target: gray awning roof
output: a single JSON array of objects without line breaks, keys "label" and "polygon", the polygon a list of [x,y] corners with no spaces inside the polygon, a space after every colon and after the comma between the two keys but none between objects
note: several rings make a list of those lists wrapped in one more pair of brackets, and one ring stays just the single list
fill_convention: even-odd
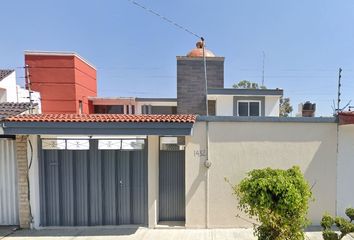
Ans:
[{"label": "gray awning roof", "polygon": [[283,94],[283,90],[281,89],[249,89],[225,88],[208,88],[208,95],[239,95],[258,96],[282,96]]},{"label": "gray awning roof", "polygon": [[2,122],[1,126],[3,129],[3,134],[12,135],[21,135],[25,134],[36,135],[48,134],[61,135],[163,135],[176,136],[191,135],[192,131],[193,123],[158,122],[113,122],[109,123],[105,122]]}]

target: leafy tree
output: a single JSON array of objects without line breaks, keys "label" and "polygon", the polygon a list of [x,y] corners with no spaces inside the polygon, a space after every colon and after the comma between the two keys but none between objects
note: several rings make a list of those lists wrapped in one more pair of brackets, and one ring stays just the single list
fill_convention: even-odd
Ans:
[{"label": "leafy tree", "polygon": [[289,115],[293,110],[293,108],[290,103],[290,98],[284,98],[283,95],[280,99],[280,107],[279,112],[280,110],[280,116],[283,117],[288,117]]},{"label": "leafy tree", "polygon": [[266,86],[259,86],[258,83],[251,82],[247,80],[243,80],[237,83],[238,84],[233,84],[233,88],[244,89],[266,89]]},{"label": "leafy tree", "polygon": [[239,201],[239,208],[249,215],[252,218],[256,218],[260,223],[260,225],[254,225],[255,233],[259,240],[304,240],[304,229],[308,224],[307,214],[309,205],[308,203],[312,196],[311,190],[309,185],[298,167],[295,166],[287,170],[283,170],[267,168],[254,170],[248,173],[246,177],[237,185],[233,186],[234,193],[237,197]]},{"label": "leafy tree", "polygon": [[[324,240],[339,240],[344,238],[347,234],[352,233],[354,232],[354,225],[352,222],[354,219],[354,208],[347,208],[345,212],[348,217],[351,220],[347,220],[341,217],[333,217],[326,213],[323,217],[321,221],[321,225],[323,229],[322,235]],[[332,230],[333,225],[334,225],[339,229],[340,233],[341,234],[339,234]]]},{"label": "leafy tree", "polygon": [[[278,114],[282,117],[288,117],[289,115],[293,110],[293,108],[290,103],[290,98],[285,98],[282,96],[281,95],[280,102],[280,114]],[[242,89],[267,89],[267,87],[262,85],[260,87],[258,83],[247,81],[249,80],[243,80],[239,82],[234,84],[233,83],[233,88]]]}]

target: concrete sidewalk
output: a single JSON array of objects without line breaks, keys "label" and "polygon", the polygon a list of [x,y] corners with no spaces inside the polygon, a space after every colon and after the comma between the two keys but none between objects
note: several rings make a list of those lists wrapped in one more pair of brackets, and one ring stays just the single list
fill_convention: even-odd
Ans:
[{"label": "concrete sidewalk", "polygon": [[16,230],[18,228],[15,226],[0,226],[0,239],[4,239],[4,237],[10,234]]},{"label": "concrete sidewalk", "polygon": [[[161,229],[133,228],[98,228],[95,227],[91,228],[63,228],[39,230],[20,230],[2,239],[11,240],[67,240],[71,239],[80,240],[106,240],[110,239],[119,240],[236,240],[256,240],[252,233],[253,229],[174,229]],[[322,240],[321,232],[306,232],[307,239],[314,240]],[[354,238],[348,237],[344,240],[353,240]]]}]

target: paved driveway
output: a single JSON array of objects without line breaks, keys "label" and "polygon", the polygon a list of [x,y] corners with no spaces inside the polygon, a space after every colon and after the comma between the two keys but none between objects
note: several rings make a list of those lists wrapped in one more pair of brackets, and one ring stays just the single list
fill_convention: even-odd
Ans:
[{"label": "paved driveway", "polygon": [[[80,240],[106,240],[110,239],[119,240],[236,240],[251,240],[256,239],[252,234],[252,229],[212,229],[208,230],[202,229],[158,229],[136,228],[97,228],[74,228],[56,229],[34,230],[21,230],[17,231],[11,235],[2,239],[9,240],[67,240],[71,239]],[[322,240],[321,232],[307,232],[307,239],[314,240]],[[354,240],[354,238],[347,237],[346,240]]]}]

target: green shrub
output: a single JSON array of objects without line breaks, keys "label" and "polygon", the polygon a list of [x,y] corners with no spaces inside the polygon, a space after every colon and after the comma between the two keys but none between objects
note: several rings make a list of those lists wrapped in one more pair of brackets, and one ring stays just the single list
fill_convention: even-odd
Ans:
[{"label": "green shrub", "polygon": [[[321,221],[321,225],[323,229],[323,231],[322,235],[324,240],[339,240],[343,238],[348,234],[354,232],[354,224],[352,223],[351,223],[353,215],[354,210],[353,208],[349,208],[347,209],[346,210],[346,215],[349,217],[350,221],[347,220],[341,217],[338,217],[334,218],[328,214],[324,215]],[[341,233],[340,235],[339,235],[332,230],[333,225],[334,225],[338,228]]]},{"label": "green shrub", "polygon": [[339,236],[338,234],[330,230],[324,230],[322,236],[323,234],[323,238],[326,240],[338,240]]},{"label": "green shrub", "polygon": [[287,170],[273,169],[269,168],[263,169],[257,169],[248,173],[247,177],[240,182],[240,184],[233,186],[234,193],[239,200],[239,208],[248,214],[251,218],[255,218],[262,224],[258,225],[254,225],[255,229],[255,235],[260,240],[295,240],[304,239],[304,235],[303,231],[309,222],[307,218],[308,202],[312,195],[309,185],[298,167],[293,167]]},{"label": "green shrub", "polygon": [[347,208],[345,212],[348,217],[349,217],[351,222],[354,220],[354,208]]},{"label": "green shrub", "polygon": [[331,229],[332,226],[335,222],[333,218],[327,213],[323,216],[321,223],[322,228],[325,230]]}]

